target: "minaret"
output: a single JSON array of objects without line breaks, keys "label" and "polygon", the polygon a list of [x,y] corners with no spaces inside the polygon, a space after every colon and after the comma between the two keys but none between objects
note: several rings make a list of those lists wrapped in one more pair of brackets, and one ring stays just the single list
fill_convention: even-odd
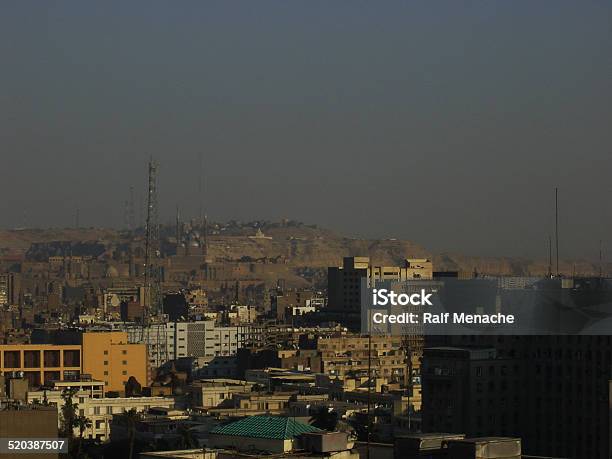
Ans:
[{"label": "minaret", "polygon": [[209,250],[208,241],[208,225],[207,216],[208,215],[204,214],[203,229],[203,250],[204,260],[206,261],[208,258],[208,248]]},{"label": "minaret", "polygon": [[175,233],[176,241],[176,247],[177,253],[178,255],[178,250],[180,246],[181,242],[181,235],[180,218],[180,214],[179,207],[177,204],[176,209],[176,214],[175,227],[176,235]]}]

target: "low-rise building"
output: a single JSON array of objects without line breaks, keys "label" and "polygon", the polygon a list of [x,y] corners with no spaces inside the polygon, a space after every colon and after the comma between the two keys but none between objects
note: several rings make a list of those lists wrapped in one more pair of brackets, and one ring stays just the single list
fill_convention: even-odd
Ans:
[{"label": "low-rise building", "polygon": [[395,336],[373,336],[369,338],[364,336],[343,334],[335,337],[320,338],[317,343],[317,348],[321,354],[322,372],[340,380],[357,376],[376,377],[386,378],[389,384],[398,384],[405,387],[409,382],[408,371],[408,364],[401,337]]},{"label": "low-rise building", "polygon": [[[61,409],[65,402],[64,398],[66,389],[76,389],[73,398],[73,403],[77,404],[78,414],[85,416],[91,420],[91,426],[84,431],[84,437],[104,441],[109,438],[110,430],[110,422],[114,414],[120,414],[133,409],[139,412],[146,412],[152,408],[173,408],[175,404],[174,398],[162,397],[103,397],[103,391],[104,383],[99,381],[77,381],[73,382],[55,382],[47,389],[27,392],[27,402],[32,403],[55,405],[58,416],[58,428],[61,423]],[[78,429],[75,429],[75,435],[79,435]]]},{"label": "low-rise building", "polygon": [[[140,442],[145,442],[155,448],[162,444],[164,449],[168,447],[177,447],[182,443],[181,429],[185,429],[192,428],[201,424],[193,420],[188,412],[167,408],[151,408],[146,412],[139,415],[134,421],[134,431],[135,439]],[[128,419],[120,414],[113,414],[110,426],[110,435],[111,441],[120,441],[128,439],[130,435],[130,428]]]},{"label": "low-rise building", "polygon": [[195,381],[191,384],[192,404],[195,408],[201,408],[205,409],[229,407],[233,406],[233,398],[235,394],[244,393],[250,393],[254,384],[243,380],[225,379],[211,379],[209,380],[203,380]]},{"label": "low-rise building", "polygon": [[226,448],[244,452],[256,452],[283,454],[298,448],[298,439],[301,435],[312,432],[319,432],[320,430],[313,426],[295,421],[291,418],[271,416],[250,416],[243,419],[212,429],[209,435],[209,446],[213,448]]},{"label": "low-rise building", "polygon": [[82,371],[82,347],[78,345],[25,344],[14,344],[10,345],[0,345],[0,374],[13,374],[18,373],[28,380],[30,387],[40,386],[47,382],[78,377]]}]

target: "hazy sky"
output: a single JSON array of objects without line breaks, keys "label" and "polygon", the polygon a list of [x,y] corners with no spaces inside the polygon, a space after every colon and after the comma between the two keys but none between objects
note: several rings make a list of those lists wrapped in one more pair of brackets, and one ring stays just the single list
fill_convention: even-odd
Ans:
[{"label": "hazy sky", "polygon": [[80,208],[82,225],[120,226],[130,184],[143,196],[148,154],[160,161],[160,205],[164,222],[170,219],[178,202],[184,214],[195,215],[199,206],[198,189],[199,154],[203,154],[206,186],[205,206],[211,219],[295,218],[361,236],[408,238],[430,249],[489,255],[546,256],[547,235],[552,231],[555,185],[561,189],[561,255],[596,258],[600,239],[612,249],[612,3],[608,1],[342,1],[45,1],[3,0],[0,7],[0,227],[27,226],[72,226],[76,207]]}]

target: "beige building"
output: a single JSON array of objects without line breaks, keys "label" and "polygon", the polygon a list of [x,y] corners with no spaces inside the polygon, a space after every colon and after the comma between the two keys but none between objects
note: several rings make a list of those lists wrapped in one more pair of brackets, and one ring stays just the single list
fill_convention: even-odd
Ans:
[{"label": "beige building", "polygon": [[235,394],[244,393],[250,393],[254,384],[243,380],[227,379],[212,379],[208,380],[202,380],[193,382],[191,386],[192,402],[194,408],[210,409],[211,408],[221,408],[228,405],[232,406],[232,400]]},{"label": "beige building", "polygon": [[362,305],[362,284],[369,288],[379,281],[385,281],[400,282],[409,280],[422,279],[428,280],[433,278],[433,263],[428,259],[406,259],[403,266],[372,266],[369,257],[346,257],[343,261],[343,267],[328,267],[328,305],[326,309],[331,319],[338,321],[354,329],[360,329],[360,313]]},{"label": "beige building", "polygon": [[[58,428],[61,421],[61,408],[64,403],[61,392],[66,388],[77,388],[78,390],[74,396],[73,402],[78,404],[78,414],[83,415],[90,419],[92,424],[84,433],[84,437],[104,441],[108,439],[110,432],[110,424],[113,414],[120,414],[133,409],[139,412],[145,412],[151,408],[163,407],[168,408],[174,408],[174,399],[163,397],[131,397],[107,398],[103,397],[104,382],[98,381],[82,381],[78,382],[58,382],[54,384],[51,390],[40,390],[27,393],[27,402],[32,403],[43,403],[45,399],[49,404],[56,405],[58,413]],[[79,435],[78,429],[75,429],[75,435]]]},{"label": "beige building", "polygon": [[207,413],[218,416],[235,416],[240,415],[245,416],[249,416],[269,414],[279,415],[287,412],[291,400],[296,392],[275,392],[271,393],[263,392],[243,392],[241,393],[234,393],[231,401],[227,406],[208,409]]},{"label": "beige building", "polygon": [[[322,372],[330,376],[341,380],[355,378],[367,377],[369,366],[373,377],[386,379],[388,384],[398,384],[402,387],[408,383],[407,372],[408,367],[405,353],[402,347],[402,337],[372,336],[371,340],[367,337],[356,335],[342,335],[335,337],[318,338],[317,347],[321,354],[322,364]],[[368,349],[371,342],[372,349]]]}]

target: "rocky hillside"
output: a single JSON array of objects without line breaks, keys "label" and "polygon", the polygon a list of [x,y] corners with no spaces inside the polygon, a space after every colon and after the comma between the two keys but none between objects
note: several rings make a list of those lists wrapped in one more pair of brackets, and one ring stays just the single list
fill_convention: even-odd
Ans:
[{"label": "rocky hillside", "polygon": [[[292,267],[319,269],[341,264],[344,256],[369,256],[375,264],[391,266],[401,264],[406,257],[432,257],[436,270],[454,270],[487,274],[516,275],[545,275],[549,269],[546,261],[504,257],[496,258],[474,257],[457,253],[434,254],[412,241],[388,239],[374,240],[352,238],[315,226],[293,222],[288,224],[272,223],[238,224],[228,227],[216,225],[220,230],[209,236],[209,249],[211,257],[222,260],[259,259],[265,258],[287,264]],[[26,252],[34,244],[60,241],[116,243],[123,239],[119,231],[110,229],[50,229],[0,230],[0,253]],[[573,274],[586,275],[599,273],[599,264],[583,260],[564,260],[560,267],[563,273],[569,275]],[[612,274],[612,265],[605,265],[603,271]]]}]

